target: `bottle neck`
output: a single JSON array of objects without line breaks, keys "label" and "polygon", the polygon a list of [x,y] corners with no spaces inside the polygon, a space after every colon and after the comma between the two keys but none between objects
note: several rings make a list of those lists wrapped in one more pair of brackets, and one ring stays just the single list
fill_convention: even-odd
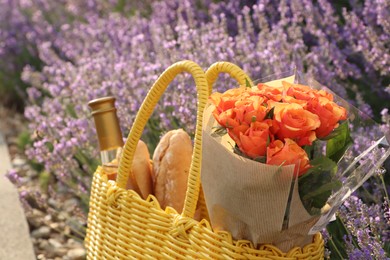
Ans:
[{"label": "bottle neck", "polygon": [[117,150],[122,148],[124,144],[118,118],[116,114],[115,101],[115,97],[106,97],[102,98],[93,100],[88,104],[92,110],[92,115],[94,119],[96,129],[101,153],[102,164],[111,163],[117,156],[119,151]]},{"label": "bottle neck", "polygon": [[117,159],[122,148],[121,147],[117,147],[117,148],[109,150],[104,150],[100,152],[102,164],[111,164],[116,165],[118,164]]},{"label": "bottle neck", "polygon": [[116,114],[116,108],[115,110],[99,113],[94,115],[96,129],[99,143],[100,151],[108,151],[113,150],[124,145],[121,130],[119,125],[119,121]]}]

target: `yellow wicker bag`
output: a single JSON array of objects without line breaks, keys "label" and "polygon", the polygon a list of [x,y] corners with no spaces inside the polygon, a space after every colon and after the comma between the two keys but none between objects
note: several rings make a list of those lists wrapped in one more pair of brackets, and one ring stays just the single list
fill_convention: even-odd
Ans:
[{"label": "yellow wicker bag", "polygon": [[[197,203],[205,214],[206,210],[200,184],[201,148],[201,129],[203,111],[213,84],[221,72],[227,72],[241,84],[245,84],[246,75],[240,68],[233,64],[225,62],[216,63],[205,73],[197,64],[191,61],[182,61],[172,65],[160,76],[152,87],[139,110],[124,147],[116,182],[108,181],[107,176],[100,166],[94,174],[91,190],[87,234],[85,242],[88,259],[323,259],[324,251],[324,242],[320,234],[315,235],[312,243],[302,248],[295,247],[286,253],[271,245],[262,245],[255,249],[250,241],[234,241],[230,233],[226,232],[214,232],[206,216],[199,222],[193,219]],[[169,206],[166,210],[162,210],[156,198],[150,195],[145,201],[134,191],[125,189],[126,184],[132,163],[136,146],[148,119],[160,97],[174,77],[181,72],[189,72],[194,78],[198,95],[197,124],[195,135],[193,157],[189,175],[188,186],[183,213],[179,214]]]}]

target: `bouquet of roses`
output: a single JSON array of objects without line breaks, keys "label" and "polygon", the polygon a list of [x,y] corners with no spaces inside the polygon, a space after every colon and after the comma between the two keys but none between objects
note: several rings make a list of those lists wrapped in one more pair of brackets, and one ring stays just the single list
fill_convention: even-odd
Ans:
[{"label": "bouquet of roses", "polygon": [[317,83],[310,81],[311,86],[295,83],[298,79],[293,76],[252,86],[247,82],[246,86],[230,89],[223,93],[214,92],[209,98],[210,104],[204,113],[203,137],[202,185],[213,229],[230,231],[234,239],[247,239],[256,244],[271,243],[284,250],[311,242],[311,236],[329,222],[338,206],[348,197],[350,193],[364,182],[372,173],[368,172],[361,178],[362,167],[373,166],[377,169],[381,160],[389,155],[389,151],[379,150],[379,142],[365,150],[365,154],[373,153],[381,155],[369,165],[359,162],[352,162],[347,153],[353,154],[351,128],[356,130],[358,112],[344,101],[334,96],[330,91],[324,89]]}]

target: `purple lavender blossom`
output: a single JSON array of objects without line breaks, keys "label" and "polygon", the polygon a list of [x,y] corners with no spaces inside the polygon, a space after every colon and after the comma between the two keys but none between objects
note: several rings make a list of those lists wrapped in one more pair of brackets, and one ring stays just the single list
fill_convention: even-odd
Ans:
[{"label": "purple lavender blossom", "polygon": [[[364,259],[358,257],[364,256],[368,259],[388,259],[384,250],[384,243],[389,240],[388,236],[389,226],[384,216],[384,208],[377,204],[370,206],[363,203],[357,196],[352,196],[344,203],[344,207],[341,208],[339,212],[340,217],[344,223],[349,234],[345,239],[348,253],[351,259]],[[352,243],[353,239],[357,242],[358,247]]]},{"label": "purple lavender blossom", "polygon": [[17,171],[14,169],[9,170],[6,174],[6,177],[13,183],[18,183],[20,180],[20,176],[19,176]]},{"label": "purple lavender blossom", "polygon": [[[32,105],[26,109],[26,117],[31,120],[31,127],[43,133],[45,137],[45,142],[53,144],[54,150],[49,152],[40,140],[28,154],[47,164],[47,169],[57,168],[64,159],[76,165],[72,160],[76,151],[72,147],[72,143],[85,144],[84,148],[90,152],[90,145],[96,145],[93,128],[88,117],[87,102],[93,98],[109,95],[117,96],[118,113],[125,134],[131,125],[137,110],[148,89],[160,73],[173,62],[184,59],[194,60],[205,68],[217,60],[226,60],[234,62],[241,66],[256,79],[275,72],[282,72],[293,63],[331,88],[344,98],[348,98],[344,81],[350,77],[359,79],[363,73],[357,65],[348,61],[349,49],[340,49],[338,45],[344,39],[353,42],[355,33],[345,34],[349,32],[337,26],[339,20],[333,9],[332,5],[325,1],[319,1],[318,6],[309,1],[281,1],[279,5],[274,4],[268,5],[268,1],[261,1],[253,5],[243,6],[233,2],[226,5],[205,2],[204,10],[196,10],[190,1],[165,1],[155,3],[152,10],[159,10],[148,18],[144,18],[136,14],[129,18],[113,13],[101,18],[95,14],[93,8],[85,14],[86,23],[80,23],[56,25],[57,36],[52,40],[41,38],[37,43],[40,58],[45,65],[40,72],[34,72],[33,67],[26,67],[22,78],[33,86],[28,92]],[[196,95],[190,79],[186,76],[174,81],[175,89],[170,88],[159,104],[152,121],[160,122],[160,131],[164,131],[176,126],[185,126],[187,131],[193,132],[195,119],[194,114],[196,103],[190,102]],[[345,12],[345,16],[351,21],[350,31],[361,30],[363,22],[352,26],[358,17]],[[355,102],[371,116],[373,112],[360,95]],[[221,91],[234,83],[223,78],[215,87]],[[349,89],[359,95],[359,90],[352,85]],[[47,23],[40,20],[38,15],[36,26]],[[52,10],[46,4],[44,10]]]}]

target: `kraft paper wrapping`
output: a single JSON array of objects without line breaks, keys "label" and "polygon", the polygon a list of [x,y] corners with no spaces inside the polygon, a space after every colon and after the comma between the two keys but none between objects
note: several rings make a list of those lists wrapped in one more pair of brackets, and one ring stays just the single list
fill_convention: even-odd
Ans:
[{"label": "kraft paper wrapping", "polygon": [[240,156],[233,152],[234,141],[227,135],[220,137],[211,136],[214,126],[218,125],[211,113],[215,107],[211,104],[204,112],[202,151],[201,181],[208,211],[213,229],[217,231],[229,231],[235,240],[243,239],[252,241],[255,245],[262,244],[273,244],[285,252],[295,246],[303,246],[308,243],[312,242],[312,236],[307,235],[309,231],[319,218],[310,216],[305,209],[299,197],[297,183],[294,188],[290,211],[289,225],[288,229],[282,231],[283,219],[286,208],[294,170],[294,165],[285,166],[283,167],[263,164]]}]

